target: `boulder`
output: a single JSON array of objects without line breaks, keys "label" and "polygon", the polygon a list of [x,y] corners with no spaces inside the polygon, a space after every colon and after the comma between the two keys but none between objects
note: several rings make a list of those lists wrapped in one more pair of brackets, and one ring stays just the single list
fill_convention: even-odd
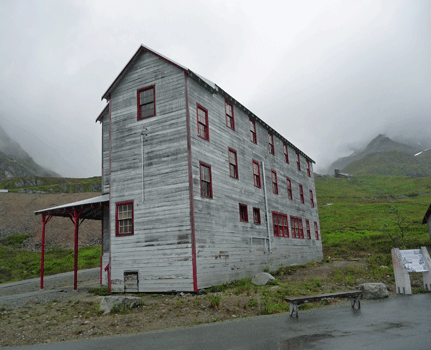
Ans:
[{"label": "boulder", "polygon": [[101,301],[100,305],[99,310],[104,312],[106,314],[111,313],[109,312],[127,308],[128,309],[136,307],[142,304],[142,300],[138,297],[124,296],[105,296]]},{"label": "boulder", "polygon": [[364,283],[359,286],[360,289],[364,292],[363,297],[363,299],[378,299],[387,298],[389,295],[386,285],[382,283]]},{"label": "boulder", "polygon": [[276,279],[271,275],[271,274],[263,272],[256,275],[252,278],[251,283],[254,285],[265,285],[269,283],[271,281]]}]

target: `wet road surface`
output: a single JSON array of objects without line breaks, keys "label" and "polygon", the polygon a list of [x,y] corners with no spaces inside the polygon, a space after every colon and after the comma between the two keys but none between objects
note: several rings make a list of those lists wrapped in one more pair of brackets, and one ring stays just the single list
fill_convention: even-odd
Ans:
[{"label": "wet road surface", "polygon": [[387,350],[402,349],[427,350],[431,349],[431,293],[411,296],[400,296],[376,302],[362,301],[360,310],[352,309],[347,302],[339,307],[331,307],[307,311],[299,311],[299,318],[291,318],[287,314],[249,318],[235,321],[133,335],[33,346],[21,348],[31,350],[72,350],[90,349],[94,350],[143,349],[155,349],[214,350],[229,349],[233,350],[246,349],[290,349],[312,350],[325,349],[372,349]]}]

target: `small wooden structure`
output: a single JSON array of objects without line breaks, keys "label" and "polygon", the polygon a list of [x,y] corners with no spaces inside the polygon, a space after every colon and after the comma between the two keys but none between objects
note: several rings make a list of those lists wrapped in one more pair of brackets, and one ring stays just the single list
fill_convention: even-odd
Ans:
[{"label": "small wooden structure", "polygon": [[345,292],[323,294],[319,295],[308,296],[296,297],[286,297],[285,300],[290,303],[290,317],[295,313],[298,318],[298,307],[303,304],[313,302],[328,300],[338,299],[345,298],[349,298],[351,302],[351,307],[354,308],[356,304],[358,310],[360,307],[360,299],[362,296],[363,292],[358,290],[353,291]]}]

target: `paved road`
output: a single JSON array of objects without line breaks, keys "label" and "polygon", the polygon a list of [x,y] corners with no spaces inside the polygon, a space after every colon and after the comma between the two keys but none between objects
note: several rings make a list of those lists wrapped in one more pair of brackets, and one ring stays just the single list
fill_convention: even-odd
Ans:
[{"label": "paved road", "polygon": [[431,293],[412,296],[401,296],[376,302],[363,301],[361,310],[352,310],[350,306],[321,309],[299,313],[299,318],[290,318],[287,314],[272,316],[266,316],[244,319],[237,321],[119,337],[100,338],[91,340],[60,343],[26,347],[19,349],[36,350],[79,350],[83,349],[98,350],[138,349],[161,350],[177,349],[192,350],[219,350],[223,349],[238,350],[254,350],[269,349],[292,350],[347,349],[351,350],[364,349],[394,350],[398,349],[431,350]]}]

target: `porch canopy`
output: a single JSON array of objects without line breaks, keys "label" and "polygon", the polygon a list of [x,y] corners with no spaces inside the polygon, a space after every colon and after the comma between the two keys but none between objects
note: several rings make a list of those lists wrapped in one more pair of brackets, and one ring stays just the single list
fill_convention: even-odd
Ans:
[{"label": "porch canopy", "polygon": [[103,206],[109,207],[109,193],[101,196],[62,205],[33,212],[36,215],[42,215],[42,236],[41,259],[41,281],[40,288],[43,289],[44,267],[45,234],[45,227],[49,220],[54,216],[65,217],[69,217],[73,223],[75,228],[74,247],[74,289],[77,290],[77,274],[78,252],[78,229],[79,227],[85,219],[94,220],[103,220]]}]

